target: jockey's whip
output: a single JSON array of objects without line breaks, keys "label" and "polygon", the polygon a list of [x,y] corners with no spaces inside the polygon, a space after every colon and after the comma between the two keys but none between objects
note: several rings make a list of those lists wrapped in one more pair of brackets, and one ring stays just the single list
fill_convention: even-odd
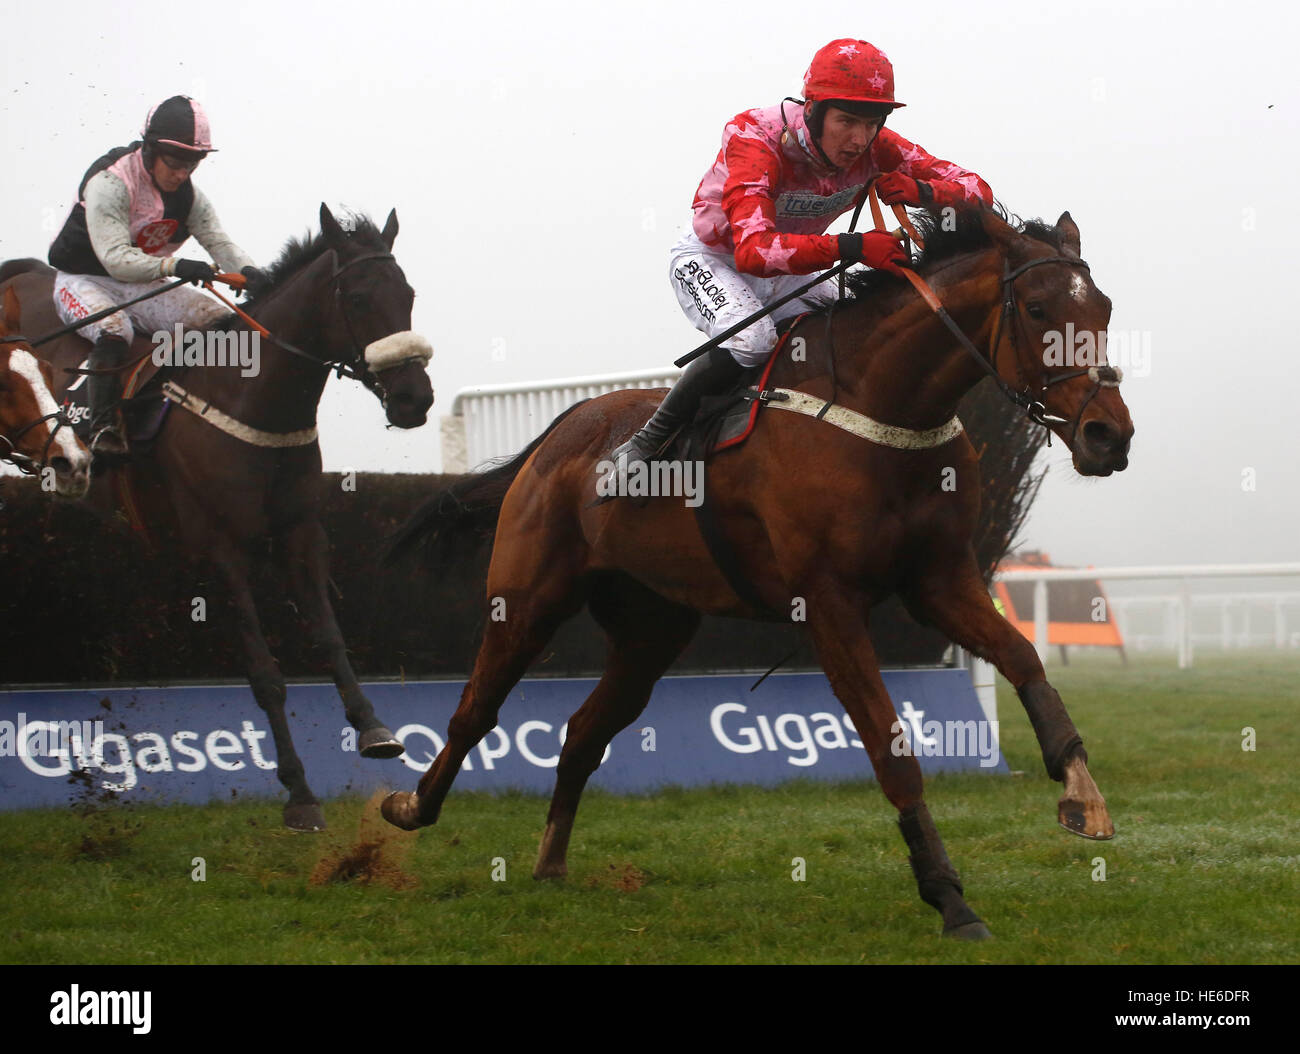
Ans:
[{"label": "jockey's whip", "polygon": [[839,274],[852,265],[850,261],[842,261],[827,271],[823,272],[804,285],[783,296],[682,356],[674,361],[674,365],[682,367],[743,330],[753,323],[768,315],[777,308],[802,295],[820,283]]}]

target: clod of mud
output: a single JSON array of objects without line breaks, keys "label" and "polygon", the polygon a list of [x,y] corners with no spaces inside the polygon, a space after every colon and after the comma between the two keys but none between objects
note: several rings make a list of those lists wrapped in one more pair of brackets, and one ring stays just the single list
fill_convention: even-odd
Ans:
[{"label": "clod of mud", "polygon": [[334,883],[376,884],[399,890],[413,888],[418,884],[418,879],[403,868],[418,833],[402,831],[384,821],[379,810],[387,792],[379,791],[370,798],[363,811],[356,838],[350,842],[327,844],[309,879],[310,885],[319,886]]},{"label": "clod of mud", "polygon": [[633,864],[616,865],[610,862],[607,872],[591,876],[586,883],[589,888],[607,888],[630,893],[639,891],[648,879],[647,874]]}]

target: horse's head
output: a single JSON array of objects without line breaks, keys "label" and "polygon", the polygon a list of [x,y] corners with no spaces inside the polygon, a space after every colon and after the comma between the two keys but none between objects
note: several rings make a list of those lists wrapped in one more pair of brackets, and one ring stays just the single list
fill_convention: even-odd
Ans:
[{"label": "horse's head", "polygon": [[363,379],[382,401],[390,423],[403,429],[424,425],[434,396],[426,368],[433,351],[426,340],[410,330],[414,293],[390,251],[399,229],[395,210],[391,212],[381,233],[366,223],[350,234],[345,232],[324,203],[320,212],[323,236],[335,258],[333,277],[335,288],[329,323],[324,329],[333,345],[331,356],[365,370]]},{"label": "horse's head", "polygon": [[1106,335],[1112,303],[1096,286],[1080,254],[1080,233],[1068,212],[1062,214],[1054,228],[1059,247],[1016,230],[992,212],[984,212],[984,227],[1004,256],[999,315],[995,323],[991,357],[1002,379],[1040,404],[1042,419],[1069,447],[1075,469],[1082,475],[1106,476],[1126,468],[1134,426],[1118,389],[1121,373],[1106,362]]},{"label": "horse's head", "polygon": [[50,365],[38,357],[18,334],[20,322],[20,308],[16,293],[10,288],[5,290],[0,328],[0,459],[10,461],[26,473],[35,474],[47,469],[53,472],[56,493],[63,497],[80,498],[88,489],[91,458],[53,397],[53,375]]}]

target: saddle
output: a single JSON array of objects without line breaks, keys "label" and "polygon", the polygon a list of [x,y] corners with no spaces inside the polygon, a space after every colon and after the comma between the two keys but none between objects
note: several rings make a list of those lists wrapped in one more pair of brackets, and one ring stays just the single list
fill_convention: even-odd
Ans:
[{"label": "saddle", "polygon": [[782,321],[778,326],[779,339],[772,353],[764,363],[750,368],[742,373],[731,390],[721,395],[703,399],[694,421],[680,432],[672,446],[685,459],[692,457],[707,460],[720,451],[741,445],[753,433],[761,404],[756,394],[766,389],[769,376],[778,357],[783,351],[794,326],[806,316],[802,315]]}]

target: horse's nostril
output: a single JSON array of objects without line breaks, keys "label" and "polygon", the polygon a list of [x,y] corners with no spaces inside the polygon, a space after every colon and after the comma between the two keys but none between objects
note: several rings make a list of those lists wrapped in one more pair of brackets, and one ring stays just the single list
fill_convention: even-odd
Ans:
[{"label": "horse's nostril", "polygon": [[1085,441],[1092,447],[1110,447],[1118,445],[1118,431],[1105,421],[1093,420],[1084,425],[1083,430]]}]

